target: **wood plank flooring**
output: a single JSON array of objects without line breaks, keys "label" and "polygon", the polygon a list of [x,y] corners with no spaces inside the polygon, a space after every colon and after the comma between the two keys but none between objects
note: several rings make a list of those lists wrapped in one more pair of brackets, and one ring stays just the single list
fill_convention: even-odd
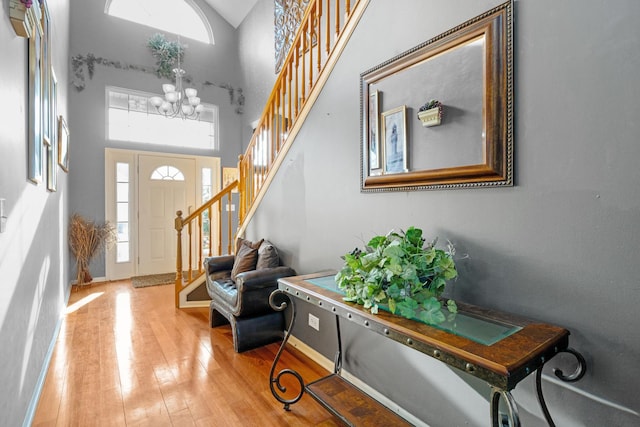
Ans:
[{"label": "wood plank flooring", "polygon": [[[32,426],[318,426],[329,427],[339,425],[339,421],[306,394],[288,413],[272,396],[269,387],[269,371],[279,344],[274,344],[240,354],[234,353],[229,325],[210,329],[208,322],[208,308],[180,309],[174,308],[173,285],[133,289],[129,280],[96,284],[72,291],[67,312],[61,328]],[[308,383],[327,374],[325,370],[294,349],[287,349],[277,368],[295,368]],[[296,384],[290,383],[288,388],[291,393]]]}]

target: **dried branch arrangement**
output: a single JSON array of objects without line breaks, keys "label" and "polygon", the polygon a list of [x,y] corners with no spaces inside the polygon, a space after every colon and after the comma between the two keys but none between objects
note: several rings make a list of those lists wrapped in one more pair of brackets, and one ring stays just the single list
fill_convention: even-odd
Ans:
[{"label": "dried branch arrangement", "polygon": [[79,286],[90,283],[93,279],[89,271],[89,262],[109,245],[116,241],[116,230],[114,226],[108,222],[101,224],[97,224],[93,221],[87,220],[77,213],[71,216],[69,230],[69,245],[72,253],[76,259],[77,271],[77,280],[76,284]]}]

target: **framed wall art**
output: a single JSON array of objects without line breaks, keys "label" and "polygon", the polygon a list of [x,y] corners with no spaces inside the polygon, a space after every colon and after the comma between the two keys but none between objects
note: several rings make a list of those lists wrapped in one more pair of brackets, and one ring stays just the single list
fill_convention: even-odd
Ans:
[{"label": "framed wall art", "polygon": [[383,174],[403,173],[408,171],[408,147],[406,117],[406,107],[404,105],[382,113],[381,117],[382,135],[382,140],[384,143]]},{"label": "framed wall art", "polygon": [[55,121],[51,120],[52,103],[51,94],[51,58],[50,35],[50,15],[46,1],[40,0],[42,34],[41,47],[41,89],[42,93],[41,98],[42,106],[41,111],[42,133],[43,141],[53,144],[53,129],[56,125]]},{"label": "framed wall art", "polygon": [[[463,23],[361,74],[360,84],[361,114],[361,191],[403,191],[423,189],[472,188],[513,186],[513,0],[509,1]],[[377,100],[379,109],[386,112],[380,117],[384,143],[382,173],[376,174],[374,154],[371,149],[373,143],[374,98],[383,92],[385,96]],[[402,122],[406,124],[403,145],[396,142],[393,125],[400,131]],[[401,114],[395,110],[398,105],[406,105],[406,122],[400,121]],[[402,136],[397,134],[397,142],[401,141]]]},{"label": "framed wall art", "polygon": [[369,145],[369,166],[371,174],[379,174],[381,166],[381,152],[379,140],[380,131],[379,118],[379,101],[380,93],[376,90],[371,93],[369,101],[369,110],[368,129],[369,139],[368,143]]},{"label": "framed wall art", "polygon": [[28,167],[28,179],[37,184],[43,181],[43,145],[42,124],[43,120],[42,109],[43,102],[42,97],[42,70],[44,65],[42,55],[42,30],[39,19],[35,19],[32,23],[33,30],[29,39],[29,99],[28,138],[28,154],[29,158]]},{"label": "framed wall art", "polygon": [[65,172],[69,172],[69,131],[65,120],[64,120],[63,116],[59,116],[58,135],[58,162],[60,166]]},{"label": "framed wall art", "polygon": [[57,191],[57,169],[56,164],[58,159],[57,156],[58,150],[56,144],[52,143],[48,143],[46,146],[47,177],[47,189],[52,192]]},{"label": "framed wall art", "polygon": [[57,167],[59,147],[58,134],[57,111],[57,80],[53,69],[51,69],[50,80],[50,100],[49,117],[44,119],[50,121],[50,141],[47,145],[47,189],[50,191],[57,191],[57,175],[58,171]]}]

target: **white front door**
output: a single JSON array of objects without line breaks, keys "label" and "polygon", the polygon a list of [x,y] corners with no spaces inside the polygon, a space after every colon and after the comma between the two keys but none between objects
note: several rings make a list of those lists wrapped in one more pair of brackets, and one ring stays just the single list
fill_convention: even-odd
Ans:
[{"label": "white front door", "polygon": [[195,189],[196,163],[194,159],[162,156],[139,155],[138,184],[138,201],[139,205],[138,234],[139,249],[138,256],[138,275],[144,275],[174,272],[176,267],[176,233],[174,223],[177,211],[182,209],[184,218],[195,208],[196,200]]}]

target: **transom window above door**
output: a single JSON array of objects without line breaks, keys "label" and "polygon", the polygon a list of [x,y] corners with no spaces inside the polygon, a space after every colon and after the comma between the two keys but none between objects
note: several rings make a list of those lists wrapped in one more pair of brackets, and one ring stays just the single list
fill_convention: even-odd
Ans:
[{"label": "transom window above door", "polygon": [[107,87],[107,139],[114,141],[123,141],[144,143],[186,148],[194,148],[219,151],[219,127],[218,106],[210,104],[202,103],[203,109],[197,120],[187,119],[169,119],[163,116],[150,104],[149,100],[154,94],[119,88]]},{"label": "transom window above door", "polygon": [[203,42],[209,44],[214,44],[212,29],[202,10],[191,0],[106,0],[105,13],[120,18]]}]

